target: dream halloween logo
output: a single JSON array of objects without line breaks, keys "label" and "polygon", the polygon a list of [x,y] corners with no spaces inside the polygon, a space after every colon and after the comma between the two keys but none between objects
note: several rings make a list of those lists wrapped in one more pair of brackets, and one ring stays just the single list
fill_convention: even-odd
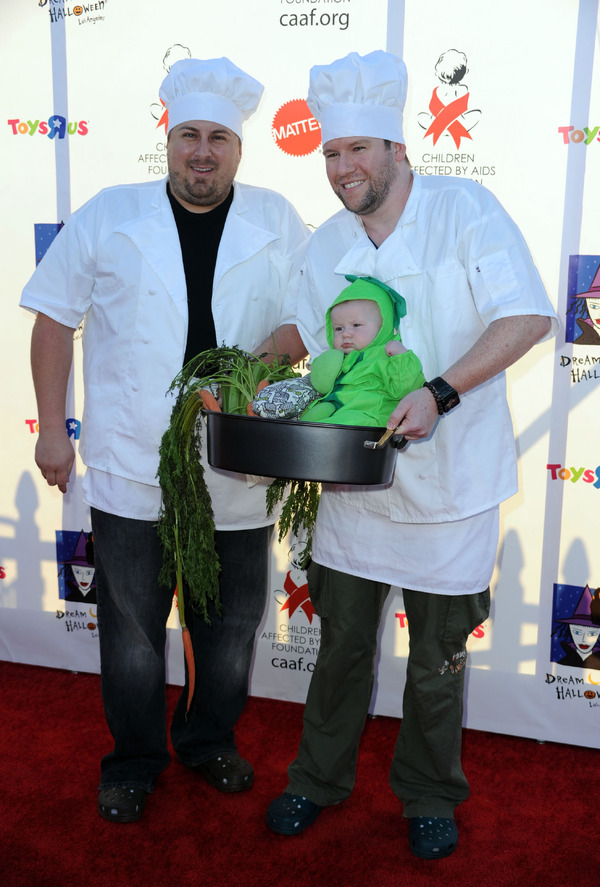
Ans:
[{"label": "dream halloween logo", "polygon": [[89,638],[97,638],[97,606],[95,576],[93,535],[89,531],[56,531],[56,549],[58,572],[59,597],[64,603],[64,610],[56,609],[56,618],[61,620],[67,633],[77,634],[83,631]]},{"label": "dream halloween logo", "polygon": [[103,13],[108,0],[96,0],[96,2],[91,2],[79,4],[70,4],[62,0],[38,0],[38,6],[48,12],[50,18],[51,24],[56,24],[71,19],[77,22],[78,25],[89,24],[87,23],[95,24],[100,21],[104,21],[105,17]]},{"label": "dream halloween logo", "polygon": [[555,674],[546,674],[545,683],[553,687],[558,700],[578,700],[592,707],[600,707],[600,587],[593,590],[588,585],[584,587],[555,584],[553,599],[553,629],[551,639],[550,660],[560,666],[579,669],[581,676],[559,671]]}]

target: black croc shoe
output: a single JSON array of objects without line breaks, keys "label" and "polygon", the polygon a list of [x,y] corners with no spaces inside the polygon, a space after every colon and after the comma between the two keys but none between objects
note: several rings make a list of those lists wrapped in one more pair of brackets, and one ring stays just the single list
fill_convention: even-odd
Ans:
[{"label": "black croc shoe", "polygon": [[409,842],[411,851],[418,857],[426,859],[438,859],[450,855],[456,847],[458,839],[458,830],[454,819],[434,817],[415,817],[409,819]]},{"label": "black croc shoe", "polygon": [[122,823],[133,822],[140,818],[144,810],[146,799],[146,792],[139,787],[123,786],[114,786],[99,790],[98,799],[98,813],[105,819],[113,822]]},{"label": "black croc shoe", "polygon": [[214,756],[207,761],[193,768],[201,773],[210,785],[220,791],[228,793],[242,791],[252,787],[254,780],[254,772],[252,766],[236,753],[225,753]]},{"label": "black croc shoe", "polygon": [[305,797],[288,793],[284,793],[272,802],[268,809],[266,818],[267,824],[274,832],[285,835],[299,834],[307,827],[313,823],[323,808]]}]

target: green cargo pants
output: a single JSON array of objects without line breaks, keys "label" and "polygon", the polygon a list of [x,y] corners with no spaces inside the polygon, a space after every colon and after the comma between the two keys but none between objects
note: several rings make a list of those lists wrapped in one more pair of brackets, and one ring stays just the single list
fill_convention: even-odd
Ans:
[{"label": "green cargo pants", "polygon": [[[403,806],[406,817],[425,816],[453,817],[454,808],[468,797],[469,789],[460,761],[467,637],[489,614],[489,588],[478,594],[447,596],[404,589],[404,602],[408,622],[410,643],[401,727],[391,765],[390,784]],[[348,575],[313,563],[308,572],[310,598],[321,620],[320,648],[306,701],[303,732],[298,754],[288,769],[289,783],[286,792],[302,795],[323,806],[333,805],[348,797],[354,787],[359,741],[368,712],[373,687],[378,625],[390,585]]]}]

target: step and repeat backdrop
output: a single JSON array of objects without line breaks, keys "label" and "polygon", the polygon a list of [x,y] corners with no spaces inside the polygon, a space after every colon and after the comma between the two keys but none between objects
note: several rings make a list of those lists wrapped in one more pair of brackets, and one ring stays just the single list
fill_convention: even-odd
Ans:
[{"label": "step and repeat backdrop", "polygon": [[[166,176],[166,132],[158,87],[173,62],[182,58],[227,56],[266,85],[260,109],[246,125],[240,180],[277,189],[293,202],[307,224],[315,228],[340,207],[325,178],[319,127],[305,103],[309,68],[349,53],[385,48],[404,56],[410,76],[404,129],[411,163],[420,174],[469,177],[492,189],[521,227],[561,321],[558,338],[535,349],[507,374],[519,453],[520,491],[501,509],[501,539],[492,586],[493,612],[471,637],[465,726],[600,748],[600,616],[594,611],[593,594],[600,585],[600,559],[595,553],[600,497],[600,225],[597,208],[600,185],[600,66],[598,0],[510,0],[492,5],[466,0],[264,0],[177,0],[102,0],[79,4],[66,0],[5,0],[3,6],[0,140],[3,163],[1,328],[0,659],[92,672],[99,670],[93,552],[89,516],[81,497],[82,462],[66,497],[46,485],[33,462],[38,420],[28,361],[32,316],[17,307],[21,289],[70,213],[103,187],[125,182],[152,181]],[[251,686],[252,694],[303,702],[318,651],[320,630],[297,559],[303,539],[274,545],[267,607],[257,639]],[[399,716],[409,636],[400,590],[393,590],[384,613],[373,712]],[[67,427],[77,452],[82,413],[81,350],[78,338],[67,408]],[[169,682],[183,683],[183,659],[176,610],[169,620]]]}]

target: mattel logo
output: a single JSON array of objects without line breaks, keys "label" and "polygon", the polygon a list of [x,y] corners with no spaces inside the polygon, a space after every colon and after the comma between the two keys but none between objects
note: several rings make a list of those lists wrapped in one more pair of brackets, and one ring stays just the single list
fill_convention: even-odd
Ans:
[{"label": "mattel logo", "polygon": [[319,123],[314,117],[304,99],[293,99],[281,106],[274,116],[272,127],[272,135],[278,147],[286,154],[298,157],[308,155],[317,149],[321,142],[321,131]]},{"label": "mattel logo", "polygon": [[53,115],[47,121],[38,119],[25,121],[18,118],[9,119],[7,123],[12,129],[13,135],[28,135],[32,136],[36,133],[40,135],[45,135],[51,139],[55,138],[64,139],[67,134],[72,135],[78,134],[83,136],[88,133],[88,121],[68,122],[64,116],[60,115]]}]

